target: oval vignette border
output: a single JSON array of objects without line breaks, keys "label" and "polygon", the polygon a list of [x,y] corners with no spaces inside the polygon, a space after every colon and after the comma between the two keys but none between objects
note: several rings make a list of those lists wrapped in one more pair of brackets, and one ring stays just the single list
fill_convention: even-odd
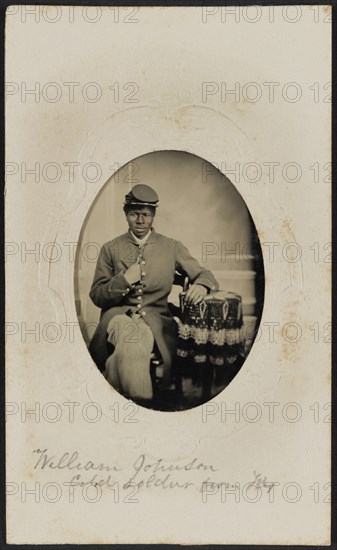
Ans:
[{"label": "oval vignette border", "polygon": [[[245,202],[254,222],[263,253],[262,240],[286,243],[290,237],[285,233],[282,217],[283,207],[270,201],[266,177],[255,183],[233,182],[229,173],[221,169],[223,165],[233,167],[237,163],[241,166],[258,161],[248,138],[236,124],[223,114],[210,108],[190,105],[181,107],[169,114],[164,107],[133,107],[122,111],[110,117],[91,133],[81,149],[78,159],[79,167],[89,163],[97,163],[102,169],[102,176],[97,183],[86,183],[77,170],[65,205],[54,204],[51,208],[50,217],[51,222],[44,235],[44,241],[57,243],[78,242],[83,224],[97,195],[114,173],[127,163],[145,154],[166,150],[182,151],[195,155],[214,165],[230,180]],[[267,345],[256,338],[247,358],[239,372],[225,391],[227,403],[261,402],[272,399],[280,372],[280,351]],[[117,401],[123,406],[128,403],[125,398],[108,385],[93,362],[83,339],[81,345],[73,345],[66,341],[62,349],[68,362],[63,372],[59,374],[60,384],[64,384],[64,374],[67,373],[67,387],[74,390],[85,387],[87,399],[100,403],[108,420],[109,406]],[[196,447],[196,438],[190,435],[191,422],[197,422],[198,440],[211,437],[212,418],[207,422],[202,422],[200,406],[185,411],[173,412],[164,412],[141,408],[138,412],[145,433],[146,425],[151,426],[152,433],[149,452],[155,449],[158,434],[164,447],[169,448],[172,443],[172,424],[179,420],[179,434],[175,431],[174,438],[183,440],[186,451]],[[76,262],[72,263],[63,258],[61,262],[40,264],[39,277],[40,287],[46,287],[58,319],[62,322],[77,322],[74,287]],[[265,277],[264,303],[260,326],[264,318],[272,319],[275,307],[289,309],[295,291],[300,293],[302,286],[302,267],[289,264],[287,277],[277,269],[277,264],[266,262],[263,254]],[[240,422],[222,424],[222,438],[243,428],[246,423],[240,415]],[[139,441],[139,424],[128,424],[129,435]],[[125,425],[115,424],[115,437],[125,436]],[[224,392],[220,392],[212,401],[213,407],[220,408]],[[267,222],[272,216],[274,223],[271,227]],[[55,237],[55,219],[58,226]],[[141,437],[143,445],[147,438]],[[276,297],[274,288],[278,289]],[[296,311],[301,307],[299,302]]]}]

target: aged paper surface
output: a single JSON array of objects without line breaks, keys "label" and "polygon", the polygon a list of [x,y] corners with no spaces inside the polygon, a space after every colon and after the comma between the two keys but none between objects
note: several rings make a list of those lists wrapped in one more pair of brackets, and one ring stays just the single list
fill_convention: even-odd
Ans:
[{"label": "aged paper surface", "polygon": [[[53,7],[32,5],[8,7],[6,22],[6,305],[7,479],[7,543],[143,543],[330,544],[330,50],[330,6],[242,7]],[[265,276],[265,295],[259,332],[243,367],[227,388],[203,405],[179,412],[158,412],[134,405],[109,386],[92,361],[78,324],[99,310],[78,308],[78,301],[90,292],[78,266],[78,253],[95,260],[95,235],[83,238],[84,223],[97,196],[118,169],[137,158],[156,151],[180,152],[202,158],[227,176],[246,203],[256,227],[262,248]],[[185,238],[197,235],[200,248],[205,238],[202,221],[194,230],[174,208],[182,200],[175,186],[164,192],[162,227]],[[122,194],[110,183],[106,213],[118,211]],[[180,188],[185,205],[198,204],[192,187],[184,191],[184,177]],[[204,179],[203,198],[205,218],[212,207]],[[160,184],[162,173],[154,163],[148,177]],[[223,239],[206,237],[220,251]],[[113,236],[114,220],[101,233]]]}]

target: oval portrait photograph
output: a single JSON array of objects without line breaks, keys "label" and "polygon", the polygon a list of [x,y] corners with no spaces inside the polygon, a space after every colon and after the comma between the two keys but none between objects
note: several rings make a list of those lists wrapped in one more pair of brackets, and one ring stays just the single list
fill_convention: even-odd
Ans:
[{"label": "oval portrait photograph", "polygon": [[205,403],[226,389],[243,366],[255,339],[262,313],[264,296],[264,274],[262,252],[254,222],[243,198],[228,178],[211,163],[190,153],[175,151],[159,151],[140,156],[118,169],[99,193],[86,216],[79,239],[75,269],[75,296],[76,308],[83,337],[103,383],[108,384],[127,399],[143,407],[157,411],[183,411]]}]

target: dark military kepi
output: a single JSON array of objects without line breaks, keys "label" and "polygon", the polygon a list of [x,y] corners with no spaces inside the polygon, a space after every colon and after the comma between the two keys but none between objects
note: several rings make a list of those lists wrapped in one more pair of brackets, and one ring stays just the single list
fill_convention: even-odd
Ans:
[{"label": "dark military kepi", "polygon": [[[139,243],[130,230],[103,245],[98,259],[90,296],[94,304],[101,309],[100,322],[90,343],[89,350],[93,359],[100,370],[104,370],[106,360],[113,350],[107,339],[107,329],[109,321],[118,314],[137,312],[150,327],[164,362],[165,369],[170,369],[176,355],[177,337],[177,325],[169,309],[167,301],[177,271],[188,276],[191,283],[203,285],[211,291],[218,290],[218,284],[211,272],[203,268],[180,241],[158,234],[152,227],[150,235],[144,243]],[[136,210],[141,207],[157,207],[158,196],[154,189],[146,185],[138,184],[125,196],[125,205],[134,206]],[[139,259],[141,266],[141,280],[132,285],[125,279],[124,272]]]},{"label": "dark military kepi", "polygon": [[148,186],[143,184],[137,184],[125,197],[125,205],[133,205],[136,207],[146,206],[150,206],[157,207],[159,199],[157,194],[155,190]]}]

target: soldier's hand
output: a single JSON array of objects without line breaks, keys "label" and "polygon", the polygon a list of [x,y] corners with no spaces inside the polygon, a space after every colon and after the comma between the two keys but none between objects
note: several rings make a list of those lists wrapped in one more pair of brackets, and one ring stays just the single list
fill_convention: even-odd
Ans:
[{"label": "soldier's hand", "polygon": [[141,277],[141,273],[139,261],[137,261],[137,262],[131,265],[124,274],[125,277],[129,284],[133,284],[139,281]]},{"label": "soldier's hand", "polygon": [[186,303],[195,305],[201,302],[203,299],[207,294],[207,288],[202,285],[196,284],[195,285],[191,285],[189,289],[187,291],[185,297]]}]

